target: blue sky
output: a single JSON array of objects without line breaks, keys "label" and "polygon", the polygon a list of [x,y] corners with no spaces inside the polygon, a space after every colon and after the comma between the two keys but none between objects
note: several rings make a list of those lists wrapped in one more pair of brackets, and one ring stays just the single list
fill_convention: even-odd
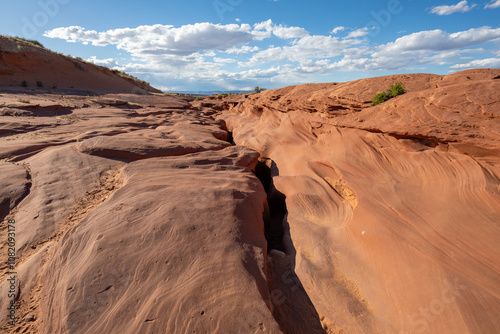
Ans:
[{"label": "blue sky", "polygon": [[314,82],[337,82],[390,74],[421,72],[443,74],[470,68],[500,68],[500,0],[459,1],[393,0],[310,1],[286,0],[202,0],[193,1],[65,0],[35,0],[11,1],[1,0],[3,9],[0,18],[0,34],[36,39],[50,49],[128,72],[165,91],[250,89],[257,85],[268,88],[275,88],[295,84]]}]

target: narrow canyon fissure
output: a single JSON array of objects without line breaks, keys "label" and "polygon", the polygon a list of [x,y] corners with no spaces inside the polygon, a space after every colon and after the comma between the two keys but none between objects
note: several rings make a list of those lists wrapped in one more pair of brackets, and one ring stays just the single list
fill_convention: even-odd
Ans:
[{"label": "narrow canyon fissure", "polygon": [[271,159],[262,159],[258,163],[255,169],[255,174],[262,184],[267,194],[267,201],[269,212],[264,218],[265,230],[265,235],[267,242],[268,253],[273,250],[277,250],[286,253],[286,248],[283,242],[284,230],[284,222],[287,212],[285,195],[280,192],[274,187],[273,180],[273,169],[277,170],[276,164]]},{"label": "narrow canyon fissure", "polygon": [[[266,276],[271,300],[267,301],[271,308],[272,314],[284,334],[298,334],[309,333],[313,334],[328,333],[323,326],[318,313],[295,272],[294,263],[295,249],[288,231],[286,196],[274,187],[273,178],[279,175],[279,169],[274,161],[265,157],[261,157],[255,168],[254,174],[260,181],[267,195],[267,209],[263,217],[265,228],[264,232],[267,243],[266,268]],[[228,142],[235,145],[233,133],[228,130]]]}]

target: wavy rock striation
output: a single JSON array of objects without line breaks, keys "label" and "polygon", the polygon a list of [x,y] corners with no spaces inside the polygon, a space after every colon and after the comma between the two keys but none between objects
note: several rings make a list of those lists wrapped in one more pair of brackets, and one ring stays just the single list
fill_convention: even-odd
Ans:
[{"label": "wavy rock striation", "polygon": [[[6,242],[0,246],[0,328],[7,333],[454,333],[495,333],[500,326],[500,236],[498,225],[500,218],[500,70],[474,70],[443,76],[422,74],[381,77],[345,83],[292,86],[233,99],[192,103],[170,96],[119,94],[94,96],[2,93],[0,97],[0,238],[7,241],[7,221],[15,221],[15,275],[11,270]],[[373,108],[369,103],[374,94],[401,80],[409,92]],[[10,303],[15,302],[16,325],[9,324]]]},{"label": "wavy rock striation", "polygon": [[[472,70],[446,76],[426,75],[402,75],[368,79],[340,84],[317,84],[294,86],[253,95],[237,103],[221,116],[227,123],[236,144],[253,148],[275,165],[272,180],[274,188],[286,197],[287,214],[282,222],[287,260],[317,313],[326,332],[341,333],[493,333],[500,325],[497,315],[500,311],[500,234],[498,228],[500,217],[500,70]],[[373,108],[368,102],[374,94],[400,80],[409,92]],[[297,314],[285,311],[291,306],[283,298],[274,300],[275,309],[283,309],[281,323],[294,323]],[[279,275],[272,284],[278,290],[288,294],[295,286]],[[295,333],[307,333],[307,326],[302,326],[289,331]]]},{"label": "wavy rock striation", "polygon": [[[230,145],[224,122],[216,120],[209,114],[193,109],[183,100],[166,96],[111,95],[97,97],[33,95],[28,103],[18,102],[23,96],[7,94],[0,97],[5,108],[16,108],[19,112],[2,115],[4,134],[0,139],[1,202],[2,216],[15,220],[16,280],[14,284],[17,322],[14,326],[8,322],[11,282],[11,269],[7,267],[7,248],[1,243],[0,325],[3,331],[10,333],[151,333],[210,332],[275,333],[281,330],[272,314],[266,272],[267,243],[264,232],[264,216],[267,211],[266,193],[254,172],[259,154],[251,149]],[[4,223],[0,231],[2,240],[6,239],[7,229]]]}]

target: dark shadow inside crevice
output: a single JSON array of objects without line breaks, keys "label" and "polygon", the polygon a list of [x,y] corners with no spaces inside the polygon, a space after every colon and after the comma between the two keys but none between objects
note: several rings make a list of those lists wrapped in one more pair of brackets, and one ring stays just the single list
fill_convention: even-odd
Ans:
[{"label": "dark shadow inside crevice", "polygon": [[[295,271],[295,257],[296,251],[290,236],[287,215],[286,196],[274,187],[273,177],[279,176],[279,170],[275,162],[266,158],[260,158],[255,168],[254,173],[261,183],[267,195],[267,206],[264,216],[265,237],[267,242],[266,273],[267,286],[269,290],[269,299],[265,301],[269,306],[275,320],[284,334],[324,334],[328,333],[321,323],[320,317]],[[233,133],[225,129],[228,133],[227,141],[234,145]]]},{"label": "dark shadow inside crevice", "polygon": [[227,131],[227,142],[228,142],[233,145],[236,145],[234,141],[233,134],[233,132],[229,131]]},{"label": "dark shadow inside crevice", "polygon": [[274,249],[285,252],[285,248],[283,244],[283,221],[287,212],[285,195],[278,191],[274,186],[272,179],[272,170],[276,168],[274,162],[268,159],[264,159],[259,161],[255,169],[255,174],[261,182],[266,192],[269,211],[269,216],[265,221],[265,235],[268,246],[268,252]]},{"label": "dark shadow inside crevice", "polygon": [[316,309],[295,272],[289,255],[280,254],[274,251],[269,255],[267,265],[267,277],[271,299],[272,309],[273,316],[281,328],[283,333],[292,334],[300,334],[304,333],[317,334],[327,334],[326,330],[321,322],[320,317]]},{"label": "dark shadow inside crevice", "polygon": [[255,169],[255,174],[261,182],[266,192],[269,212],[264,218],[265,226],[265,235],[268,246],[268,252],[266,264],[266,273],[271,301],[273,316],[284,333],[295,334],[309,333],[325,334],[326,330],[323,327],[318,314],[312,302],[295,272],[295,250],[288,230],[286,196],[274,187],[273,177],[279,175],[279,171],[275,163],[269,159],[261,159]]}]

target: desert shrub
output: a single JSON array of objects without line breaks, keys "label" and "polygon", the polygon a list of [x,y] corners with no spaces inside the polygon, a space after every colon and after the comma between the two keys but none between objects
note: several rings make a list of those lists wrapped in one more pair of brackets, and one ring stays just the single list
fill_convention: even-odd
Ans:
[{"label": "desert shrub", "polygon": [[372,101],[372,106],[374,106],[378,104],[382,103],[390,99],[390,97],[386,92],[382,92],[375,95]]},{"label": "desert shrub", "polygon": [[44,86],[43,82],[39,81],[36,82],[37,87],[41,88],[45,87]]},{"label": "desert shrub", "polygon": [[19,37],[16,37],[16,39],[21,40],[25,42],[27,42],[31,44],[33,44],[40,47],[44,48],[44,46],[39,42],[35,40],[32,40]]},{"label": "desert shrub", "polygon": [[255,94],[256,93],[259,93],[266,90],[266,88],[262,88],[258,86],[257,85],[254,89]]},{"label": "desert shrub", "polygon": [[391,86],[384,92],[379,93],[374,96],[372,100],[372,106],[374,106],[384,102],[390,99],[403,94],[407,92],[406,91],[404,87],[402,82],[398,82]]},{"label": "desert shrub", "polygon": [[28,87],[29,84],[28,83],[26,80],[24,80],[21,82],[21,86],[24,87]]},{"label": "desert shrub", "polygon": [[389,93],[391,97],[395,97],[403,94],[407,92],[406,91],[403,86],[402,82],[399,82],[391,86],[390,87],[387,92]]}]

